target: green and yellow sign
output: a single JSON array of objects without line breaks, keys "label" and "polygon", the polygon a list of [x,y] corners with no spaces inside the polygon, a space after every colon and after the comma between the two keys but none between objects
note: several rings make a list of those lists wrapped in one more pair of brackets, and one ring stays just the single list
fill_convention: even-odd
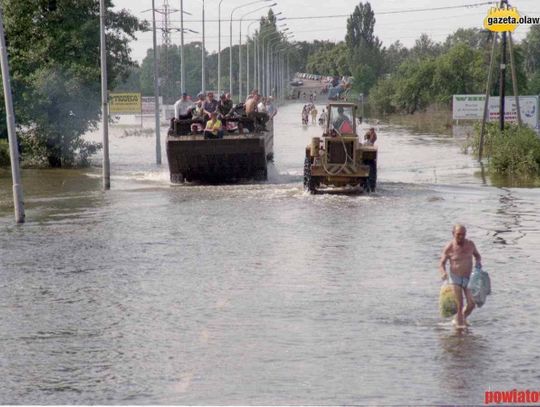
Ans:
[{"label": "green and yellow sign", "polygon": [[142,105],[142,99],[140,93],[109,93],[109,112],[119,114],[134,114],[141,113]]}]

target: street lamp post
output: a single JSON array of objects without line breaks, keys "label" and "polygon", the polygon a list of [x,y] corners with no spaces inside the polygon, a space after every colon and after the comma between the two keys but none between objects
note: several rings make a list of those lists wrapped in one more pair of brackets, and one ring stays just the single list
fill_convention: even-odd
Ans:
[{"label": "street lamp post", "polygon": [[[249,53],[249,37],[250,29],[252,25],[258,22],[259,21],[254,21],[249,24],[247,29],[246,44],[246,93],[248,93],[250,88],[250,72]],[[251,41],[254,43],[254,40]]]},{"label": "street lamp post", "polygon": [[[155,0],[152,0],[152,8],[153,30],[153,45],[154,67],[154,85],[155,107],[155,122],[156,144],[156,164],[161,165],[160,137],[160,129],[159,106],[159,95],[158,72],[158,63],[157,44],[157,40],[155,12]],[[105,170],[105,156],[104,158],[104,172]],[[105,115],[108,113],[104,112],[102,113]],[[105,155],[105,147],[104,149],[104,157]],[[107,152],[108,155],[108,149]]]},{"label": "street lamp post", "polygon": [[181,89],[182,93],[186,92],[185,77],[185,72],[184,49],[184,26],[183,13],[184,15],[183,6],[183,0],[180,0],[180,31],[181,35],[180,54],[181,61],[180,62]]},{"label": "street lamp post", "polygon": [[[263,60],[262,64],[263,78],[262,85],[265,89],[264,94],[269,95],[270,88],[269,79],[270,73],[269,68],[270,60],[269,47],[271,42],[270,40],[274,35],[282,36],[283,32],[289,30],[286,28],[281,32],[277,31],[270,33],[266,36],[265,36],[267,41],[266,44],[266,52],[264,46],[264,39],[262,47],[263,55]],[[278,40],[280,39],[278,36]]]},{"label": "street lamp post", "polygon": [[220,0],[220,1],[218,5],[218,66],[217,73],[218,77],[217,79],[218,95],[222,94],[221,93],[221,5],[223,1],[224,0]]},{"label": "street lamp post", "polygon": [[239,24],[239,90],[238,97],[239,95],[239,100],[242,100],[242,44],[242,24],[243,18],[249,15],[266,8],[276,6],[277,4],[275,1],[273,4],[269,5],[265,5],[249,12],[240,17]]},{"label": "street lamp post", "polygon": [[271,1],[273,0],[255,0],[238,6],[234,8],[231,12],[230,17],[230,48],[229,81],[229,91],[231,95],[233,94],[233,90],[232,69],[232,37],[233,39],[232,32],[232,21],[234,12],[238,9],[249,6],[249,5],[261,2],[266,2]]},{"label": "street lamp post", "polygon": [[206,85],[205,64],[206,59],[205,50],[205,0],[202,0],[202,58],[201,62],[202,68],[202,75],[201,80],[202,84],[201,85],[203,94],[204,93],[206,93]]},{"label": "street lamp post", "polygon": [[6,46],[5,35],[3,25],[3,18],[2,7],[0,4],[0,46],[1,56],[0,60],[6,112],[6,121],[8,133],[10,155],[12,175],[14,205],[15,217],[16,223],[24,223],[25,215],[23,200],[23,194],[21,182],[19,163],[19,156],[15,126],[15,117],[12,99],[9,65]]},{"label": "street lamp post", "polygon": [[[106,26],[105,18],[106,10],[105,0],[100,0],[100,46],[101,68],[101,81],[102,103],[102,121],[103,143],[103,166],[102,170],[103,174],[103,186],[104,190],[110,190],[110,172],[109,149],[108,124],[108,101],[107,66],[107,54],[105,30]],[[160,159],[160,151],[156,145],[156,160],[161,160]],[[159,133],[155,136],[159,138]],[[159,161],[156,163],[160,164]]]},{"label": "street lamp post", "polygon": [[276,75],[275,73],[276,83],[276,97],[280,100],[284,99],[284,53],[289,49],[289,45],[290,44],[286,43],[276,47],[277,60]]}]

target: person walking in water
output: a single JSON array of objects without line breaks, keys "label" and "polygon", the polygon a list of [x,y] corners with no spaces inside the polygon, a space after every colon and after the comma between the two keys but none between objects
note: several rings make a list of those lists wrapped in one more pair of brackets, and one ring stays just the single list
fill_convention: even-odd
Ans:
[{"label": "person walking in water", "polygon": [[316,105],[312,105],[310,113],[311,113],[312,119],[312,124],[316,124],[317,116],[318,112],[315,106]]},{"label": "person walking in water", "polygon": [[[457,305],[457,313],[453,322],[458,326],[465,326],[467,323],[466,319],[472,312],[475,306],[471,292],[467,287],[468,282],[473,269],[473,256],[477,267],[481,267],[481,257],[474,243],[470,240],[466,239],[466,227],[460,224],[455,224],[452,231],[453,239],[444,248],[440,259],[439,268],[442,280],[448,279],[453,289]],[[449,271],[446,270],[446,264],[449,259],[450,263]],[[463,297],[465,297],[467,305],[464,308],[464,302]]]}]

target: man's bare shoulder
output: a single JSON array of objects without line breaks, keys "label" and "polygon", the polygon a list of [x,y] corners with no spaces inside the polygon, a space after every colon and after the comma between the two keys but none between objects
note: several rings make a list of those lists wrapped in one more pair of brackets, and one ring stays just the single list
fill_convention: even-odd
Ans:
[{"label": "man's bare shoulder", "polygon": [[453,246],[453,241],[449,241],[444,247],[443,249],[443,253],[448,253],[452,250]]},{"label": "man's bare shoulder", "polygon": [[473,241],[468,239],[465,240],[465,245],[469,248],[475,249],[475,245]]}]

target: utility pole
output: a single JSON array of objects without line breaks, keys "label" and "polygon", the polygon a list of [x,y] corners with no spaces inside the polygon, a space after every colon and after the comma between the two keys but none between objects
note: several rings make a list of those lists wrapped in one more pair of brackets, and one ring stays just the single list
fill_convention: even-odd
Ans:
[{"label": "utility pole", "polygon": [[155,107],[155,122],[156,144],[156,164],[159,165],[161,164],[161,157],[160,134],[160,128],[159,105],[159,101],[158,64],[157,41],[155,9],[155,0],[152,0],[152,7],[153,29],[153,46],[154,68],[154,85]]},{"label": "utility pole", "polygon": [[2,7],[0,4],[0,50],[1,56],[0,60],[5,102],[6,116],[9,144],[11,165],[13,186],[13,190],[15,217],[16,223],[24,223],[25,219],[25,214],[23,200],[23,194],[21,182],[19,163],[19,156],[15,126],[15,117],[12,99],[12,95],[10,79],[10,75],[3,22],[3,14]]},{"label": "utility pole", "polygon": [[507,32],[502,32],[501,51],[500,77],[500,84],[499,96],[500,100],[499,107],[499,111],[500,117],[499,116],[500,127],[500,131],[504,130],[505,116],[505,90],[506,68],[506,52]]},{"label": "utility pole", "polygon": [[109,148],[108,125],[108,107],[107,62],[107,55],[105,29],[105,19],[106,9],[105,0],[100,0],[100,26],[101,76],[102,109],[102,121],[103,143],[103,186],[104,190],[110,190],[110,171]]},{"label": "utility pole", "polygon": [[519,96],[519,92],[517,79],[515,61],[513,53],[513,44],[512,35],[509,31],[509,50],[510,56],[511,74],[512,78],[513,90],[516,106],[517,118],[518,122],[518,126],[522,126],[522,121],[520,107]]},{"label": "utility pole", "polygon": [[484,106],[483,117],[481,128],[479,148],[479,155],[478,159],[480,163],[482,161],[485,126],[489,114],[488,110],[490,93],[491,93],[491,84],[494,64],[495,58],[495,52],[497,40],[497,32],[491,32],[492,46],[490,58],[490,62],[486,87]]},{"label": "utility pole", "polygon": [[183,6],[183,0],[180,0],[180,27],[181,39],[180,56],[181,60],[180,64],[181,76],[181,91],[182,93],[186,92],[185,76],[185,72],[184,49],[184,26],[183,13],[184,15]]}]

